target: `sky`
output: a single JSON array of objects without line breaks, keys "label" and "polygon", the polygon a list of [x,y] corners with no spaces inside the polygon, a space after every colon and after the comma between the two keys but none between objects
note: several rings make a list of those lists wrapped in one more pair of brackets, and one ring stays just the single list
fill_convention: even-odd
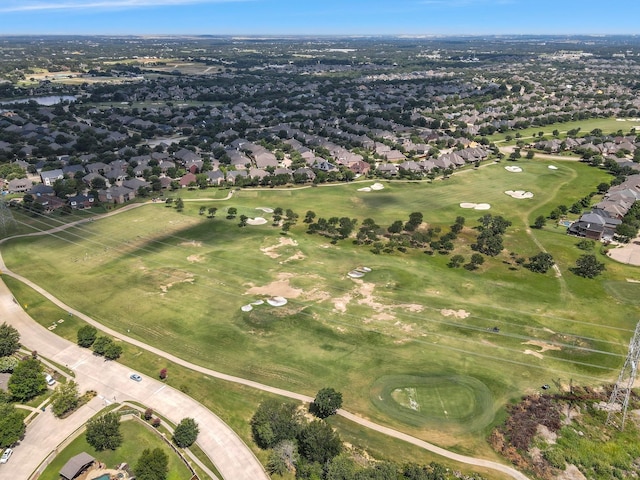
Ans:
[{"label": "sky", "polygon": [[23,34],[77,34],[140,35],[159,34],[182,35],[460,35],[520,34],[640,34],[640,2],[635,0],[346,0],[0,0],[0,35]]}]

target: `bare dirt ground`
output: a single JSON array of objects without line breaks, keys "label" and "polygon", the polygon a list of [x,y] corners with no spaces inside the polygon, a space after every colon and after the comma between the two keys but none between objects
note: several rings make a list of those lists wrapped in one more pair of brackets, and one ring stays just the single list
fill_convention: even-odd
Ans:
[{"label": "bare dirt ground", "polygon": [[278,243],[274,245],[268,247],[264,247],[259,250],[271,258],[279,258],[281,255],[276,251],[280,248],[286,246],[298,246],[298,243],[290,237],[280,237]]},{"label": "bare dirt ground", "polygon": [[264,286],[252,286],[244,293],[248,294],[274,296],[279,296],[290,299],[299,297],[303,294],[303,290],[291,286],[289,280],[295,275],[288,273],[280,273],[278,276],[278,280]]},{"label": "bare dirt ground", "polygon": [[442,309],[440,312],[443,316],[447,317],[452,316],[456,318],[461,319],[467,318],[470,314],[470,313],[464,310],[463,310]]},{"label": "bare dirt ground", "polygon": [[530,345],[535,346],[540,348],[540,350],[536,350],[526,349],[523,353],[528,355],[532,355],[539,359],[543,359],[545,357],[541,354],[551,350],[561,350],[561,348],[555,345],[548,344],[540,341],[531,340],[522,344],[524,345]]}]

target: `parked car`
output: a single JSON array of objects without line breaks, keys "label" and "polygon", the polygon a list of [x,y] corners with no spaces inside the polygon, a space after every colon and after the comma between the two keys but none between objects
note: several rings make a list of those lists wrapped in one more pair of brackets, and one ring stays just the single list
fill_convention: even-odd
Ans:
[{"label": "parked car", "polygon": [[135,373],[130,375],[130,379],[135,380],[133,381],[139,382],[143,379],[142,378],[139,374],[135,374]]},{"label": "parked car", "polygon": [[46,381],[49,386],[53,386],[56,382],[50,374],[46,374],[45,377]]},{"label": "parked car", "polygon": [[3,464],[7,463],[13,452],[13,451],[11,448],[7,448],[4,452],[0,458],[0,464]]}]

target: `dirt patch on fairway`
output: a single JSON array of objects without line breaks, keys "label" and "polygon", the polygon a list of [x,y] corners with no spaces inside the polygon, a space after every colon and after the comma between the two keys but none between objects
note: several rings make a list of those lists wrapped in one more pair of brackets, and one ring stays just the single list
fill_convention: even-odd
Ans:
[{"label": "dirt patch on fairway", "polygon": [[172,287],[177,284],[182,283],[193,283],[195,279],[193,278],[193,274],[189,273],[187,277],[182,279],[176,279],[173,281],[164,285],[160,285],[161,295],[165,295],[171,287]]},{"label": "dirt patch on fairway", "polygon": [[468,317],[469,317],[470,313],[464,310],[441,309],[440,312],[443,316],[448,317],[452,316],[459,319],[464,319]]},{"label": "dirt patch on fairway", "polygon": [[362,319],[364,323],[368,323],[373,320],[386,322],[395,321],[396,317],[394,311],[400,309],[415,313],[423,311],[423,306],[418,304],[403,304],[391,305],[380,303],[374,295],[375,284],[366,282],[360,279],[350,278],[355,284],[355,288],[350,292],[338,297],[333,298],[334,311],[341,313],[345,313],[349,304],[354,301],[359,305],[363,305],[369,307],[377,313],[370,317]]},{"label": "dirt patch on fairway", "polygon": [[187,257],[187,259],[189,262],[196,263],[202,262],[204,259],[205,258],[199,255],[191,255]]},{"label": "dirt patch on fairway", "polygon": [[287,273],[280,273],[278,276],[278,280],[274,281],[267,285],[259,287],[254,285],[245,292],[247,294],[262,295],[266,295],[274,297],[278,296],[286,298],[299,298],[303,293],[302,289],[295,288],[290,285],[289,281],[293,274]]},{"label": "dirt patch on fairway", "polygon": [[537,352],[539,353],[543,353],[547,351],[560,351],[561,347],[554,345],[545,343],[545,342],[534,340],[529,340],[531,341],[524,342],[523,345],[530,345],[539,347],[541,349]]},{"label": "dirt patch on fairway", "polygon": [[536,351],[535,351],[527,349],[522,353],[529,355],[535,356],[537,358],[542,359],[544,358],[542,354]]},{"label": "dirt patch on fairway", "polygon": [[202,247],[202,242],[198,241],[187,241],[179,243],[179,246],[188,247]]},{"label": "dirt patch on fairway", "polygon": [[260,248],[260,251],[269,257],[274,259],[280,257],[280,254],[275,251],[282,247],[287,246],[298,246],[298,243],[290,237],[280,237],[279,242],[275,245],[267,247]]}]

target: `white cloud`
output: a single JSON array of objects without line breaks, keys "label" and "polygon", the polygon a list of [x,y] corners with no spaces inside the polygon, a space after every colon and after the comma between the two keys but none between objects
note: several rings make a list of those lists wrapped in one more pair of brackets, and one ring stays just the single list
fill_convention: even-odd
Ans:
[{"label": "white cloud", "polygon": [[197,4],[210,3],[233,3],[251,0],[4,0],[2,5],[0,5],[0,13],[21,12],[55,11],[74,10],[111,9],[123,9],[180,5]]}]

